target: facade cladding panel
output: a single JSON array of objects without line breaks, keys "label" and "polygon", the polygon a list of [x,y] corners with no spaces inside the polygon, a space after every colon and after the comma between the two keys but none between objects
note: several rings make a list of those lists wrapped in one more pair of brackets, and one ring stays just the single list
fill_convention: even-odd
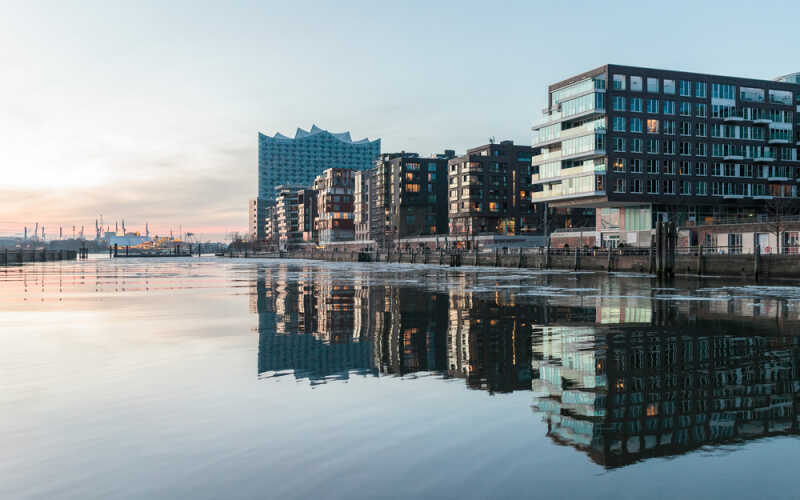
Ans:
[{"label": "facade cladding panel", "polygon": [[[544,122],[534,127],[538,135],[533,144],[543,150],[533,161],[534,199],[562,206],[590,206],[598,208],[598,229],[650,230],[658,217],[689,225],[725,218],[765,213],[776,198],[792,203],[798,199],[797,181],[800,176],[798,113],[800,90],[795,74],[775,80],[758,80],[625,66],[607,65],[550,86]],[[619,223],[600,227],[602,217]]]},{"label": "facade cladding panel", "polygon": [[259,133],[258,140],[259,149],[258,154],[258,183],[259,197],[267,202],[275,202],[275,187],[281,185],[311,185],[316,177],[328,168],[344,168],[356,170],[364,170],[371,167],[375,158],[380,154],[381,139],[352,141],[349,132],[339,133],[331,133],[314,125],[309,132],[298,128],[293,139],[277,133],[272,137]]}]

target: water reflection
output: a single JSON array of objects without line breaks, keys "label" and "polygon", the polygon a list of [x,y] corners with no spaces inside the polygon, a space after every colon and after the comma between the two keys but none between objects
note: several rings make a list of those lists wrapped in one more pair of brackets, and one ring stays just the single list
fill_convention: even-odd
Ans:
[{"label": "water reflection", "polygon": [[800,422],[800,323],[796,298],[783,289],[752,287],[694,289],[690,295],[671,289],[652,289],[618,280],[589,278],[576,284],[560,282],[568,278],[543,276],[527,287],[510,284],[515,278],[444,272],[423,284],[357,270],[347,277],[312,266],[304,268],[268,267],[259,269],[251,295],[251,307],[258,315],[258,371],[261,378],[292,377],[315,385],[356,376],[435,376],[464,379],[466,387],[491,393],[532,390],[532,410],[547,423],[547,436],[556,444],[574,447],[605,467],[618,467],[651,457],[681,454],[703,446],[745,442],[759,437],[798,434]]}]

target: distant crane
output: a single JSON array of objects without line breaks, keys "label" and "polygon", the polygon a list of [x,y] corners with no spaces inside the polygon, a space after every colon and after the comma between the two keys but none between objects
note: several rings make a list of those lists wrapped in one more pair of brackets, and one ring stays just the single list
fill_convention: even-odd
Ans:
[{"label": "distant crane", "polygon": [[45,227],[46,226],[42,225],[42,229],[41,234],[42,234],[41,238],[43,242],[44,241],[46,240],[46,236]]},{"label": "distant crane", "polygon": [[24,236],[23,240],[27,240],[27,237],[28,229],[26,225],[24,228]]},{"label": "distant crane", "polygon": [[61,224],[59,227],[59,238],[57,239],[62,240],[63,238],[63,230]]},{"label": "distant crane", "polygon": [[83,240],[84,238],[84,227],[82,224],[80,231],[80,239]]},{"label": "distant crane", "polygon": [[37,221],[35,224],[35,227],[33,235],[33,239],[36,240],[38,239],[38,232],[39,224]]}]

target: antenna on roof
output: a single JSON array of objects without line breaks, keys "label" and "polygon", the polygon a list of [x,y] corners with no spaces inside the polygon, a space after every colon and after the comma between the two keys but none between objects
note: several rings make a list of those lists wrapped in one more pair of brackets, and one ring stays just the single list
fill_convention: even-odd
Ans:
[{"label": "antenna on roof", "polygon": [[495,144],[496,140],[494,136],[491,136],[489,139],[489,143],[491,144]]}]

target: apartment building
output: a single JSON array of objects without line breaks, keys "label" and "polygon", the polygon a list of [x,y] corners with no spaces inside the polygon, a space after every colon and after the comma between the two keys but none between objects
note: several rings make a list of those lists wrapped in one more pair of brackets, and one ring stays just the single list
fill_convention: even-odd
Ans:
[{"label": "apartment building", "polygon": [[358,171],[354,172],[354,228],[356,241],[370,241],[370,223],[371,183],[374,173],[371,168],[370,170]]},{"label": "apartment building", "polygon": [[800,171],[798,159],[800,91],[797,73],[771,81],[607,64],[549,86],[543,121],[532,128],[536,134],[532,145],[542,151],[533,158],[533,199],[558,207],[596,207],[596,223],[603,245],[613,246],[619,243],[646,245],[658,218],[689,226],[721,218],[752,217],[768,211],[767,201],[776,198],[797,199],[797,181]]},{"label": "apartment building", "polygon": [[300,187],[282,185],[276,187],[275,218],[277,225],[279,249],[286,250],[290,247],[302,241],[302,232],[299,226],[298,209],[298,198],[297,194]]},{"label": "apartment building", "polygon": [[449,234],[455,237],[466,237],[485,234],[510,235],[523,235],[535,232],[538,225],[536,209],[530,200],[531,158],[536,150],[530,146],[514,145],[513,141],[503,141],[498,144],[492,143],[468,150],[465,156],[450,159],[448,163],[448,192]]},{"label": "apartment building", "polygon": [[315,223],[318,234],[319,243],[323,245],[335,242],[353,240],[355,235],[354,226],[354,170],[342,168],[328,168],[314,180],[314,189],[317,193],[317,217]]},{"label": "apartment building", "polygon": [[317,216],[317,194],[315,190],[308,188],[297,190],[298,222],[298,228],[301,233],[301,238],[304,243],[313,243],[318,241],[317,232],[315,225],[315,220]]}]

